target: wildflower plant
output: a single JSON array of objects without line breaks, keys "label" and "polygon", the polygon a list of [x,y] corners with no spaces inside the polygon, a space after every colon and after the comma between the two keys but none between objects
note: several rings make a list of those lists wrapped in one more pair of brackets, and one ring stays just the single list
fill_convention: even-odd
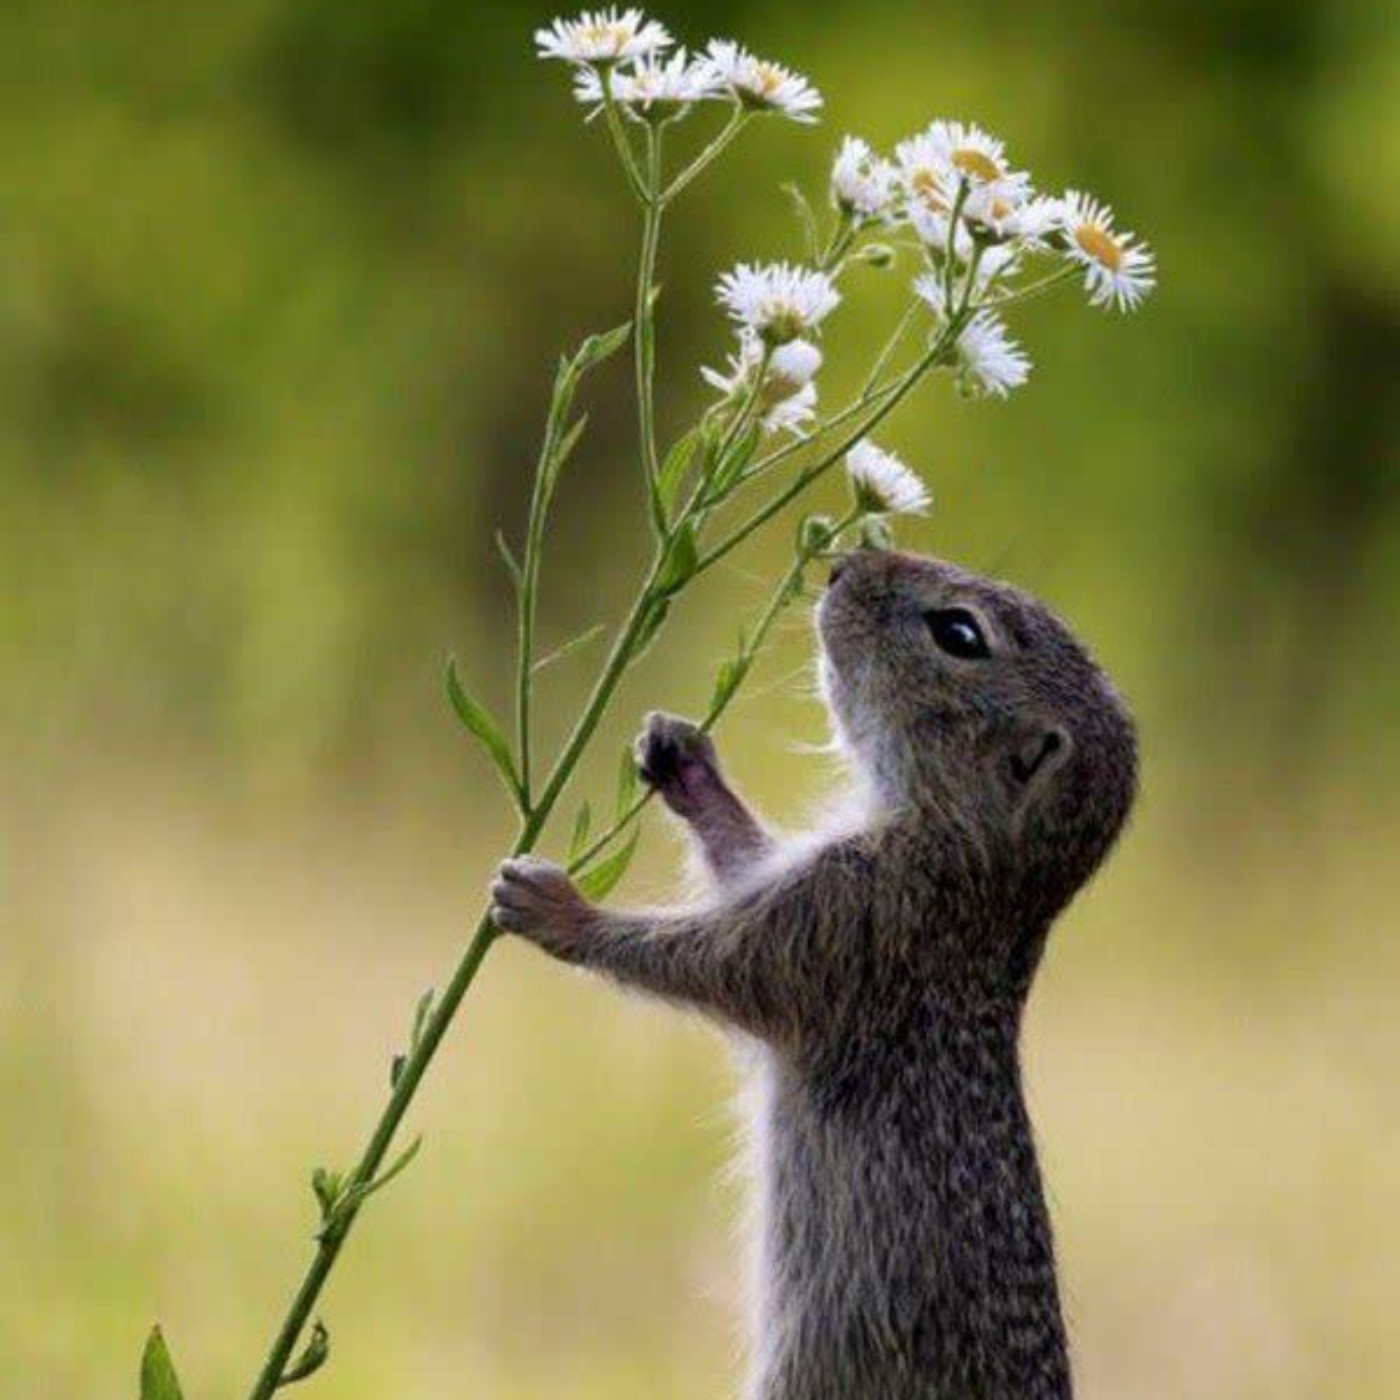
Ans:
[{"label": "wildflower plant", "polygon": [[[1156,269],[1148,246],[1116,229],[1112,210],[1081,192],[1047,197],[1011,162],[1003,142],[974,125],[938,120],[882,157],[865,140],[848,135],[835,152],[822,211],[799,193],[803,245],[799,261],[739,263],[716,278],[715,299],[737,338],[725,370],[700,370],[716,395],[692,427],[663,449],[655,425],[657,262],[665,217],[753,122],[772,119],[811,124],[824,102],[808,78],[722,39],[694,54],[676,46],[666,28],[635,9],[607,9],[558,20],[534,36],[539,57],[568,65],[574,98],[604,125],[640,215],[640,247],[631,320],[590,337],[559,362],[543,430],[527,518],[517,542],[497,541],[515,593],[517,625],[513,723],[497,719],[449,663],[445,689],[454,712],[494,765],[518,814],[517,856],[555,834],[563,798],[622,680],[666,622],[675,600],[836,467],[846,468],[850,504],[838,518],[808,515],[798,520],[787,565],[734,651],[718,668],[701,727],[712,729],[733,701],[783,609],[802,595],[805,574],[817,559],[840,548],[891,544],[891,518],[927,511],[930,495],[916,472],[869,437],[926,379],[943,372],[965,396],[1003,398],[1026,381],[1032,364],[1004,320],[1022,302],[1078,280],[1094,306],[1128,312],[1152,289]],[[561,654],[538,655],[537,606],[548,518],[560,477],[583,440],[588,416],[575,408],[588,373],[627,348],[633,361],[640,487],[653,548],[631,605],[615,627],[585,703],[556,754],[542,762],[533,723],[539,673]],[[388,1099],[358,1161],[344,1172],[317,1169],[311,1181],[319,1215],[314,1255],[249,1393],[260,1400],[319,1369],[329,1356],[329,1333],[315,1314],[321,1293],[361,1212],[376,1193],[411,1162],[421,1140],[392,1157],[401,1124],[465,994],[499,932],[484,914],[446,988],[420,998],[405,1047],[390,1065]],[[906,303],[852,398],[824,416],[818,408],[824,339],[871,266],[903,280]],[[622,878],[634,850],[645,802],[630,754],[624,754],[617,791],[604,819],[585,801],[565,824],[568,867],[587,896],[599,900]],[[145,1400],[172,1400],[180,1391],[159,1329],[149,1342],[142,1375]],[[603,630],[594,628],[561,649],[579,650]]]}]

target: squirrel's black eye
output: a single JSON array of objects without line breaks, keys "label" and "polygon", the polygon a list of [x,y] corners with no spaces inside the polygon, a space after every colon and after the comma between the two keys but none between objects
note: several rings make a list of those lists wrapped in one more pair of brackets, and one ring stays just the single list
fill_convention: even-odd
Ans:
[{"label": "squirrel's black eye", "polygon": [[949,608],[930,611],[924,614],[932,636],[939,649],[961,659],[981,659],[990,656],[990,651],[981,627],[973,614],[963,608]]}]

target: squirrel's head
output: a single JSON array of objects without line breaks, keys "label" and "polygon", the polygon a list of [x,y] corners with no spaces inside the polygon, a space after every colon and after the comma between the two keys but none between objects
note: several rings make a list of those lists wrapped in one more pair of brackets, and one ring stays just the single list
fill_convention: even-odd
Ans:
[{"label": "squirrel's head", "polygon": [[1132,721],[1111,683],[1064,624],[1028,594],[942,561],[891,551],[859,550],[838,560],[818,611],[822,681],[840,741],[887,803],[926,810],[943,822],[956,823],[990,849],[1011,849],[1035,891],[1056,907],[1070,897],[1101,861],[1122,827],[1136,790],[1136,745]]}]

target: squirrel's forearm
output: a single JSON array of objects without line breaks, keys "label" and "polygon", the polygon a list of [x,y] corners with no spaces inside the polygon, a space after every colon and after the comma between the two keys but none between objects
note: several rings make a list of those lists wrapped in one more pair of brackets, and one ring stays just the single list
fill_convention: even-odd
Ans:
[{"label": "squirrel's forearm", "polygon": [[738,795],[727,784],[717,772],[698,803],[693,808],[679,812],[696,838],[706,863],[714,877],[722,883],[730,882],[754,865],[775,853],[776,842]]},{"label": "squirrel's forearm", "polygon": [[832,989],[852,983],[847,962],[857,956],[869,895],[869,873],[865,857],[848,849],[830,848],[803,867],[776,876],[771,883],[697,911],[653,914],[591,910],[587,933],[572,949],[573,960],[632,986],[695,1007],[762,1038],[781,1042],[799,1033],[813,1017],[830,1018]]}]

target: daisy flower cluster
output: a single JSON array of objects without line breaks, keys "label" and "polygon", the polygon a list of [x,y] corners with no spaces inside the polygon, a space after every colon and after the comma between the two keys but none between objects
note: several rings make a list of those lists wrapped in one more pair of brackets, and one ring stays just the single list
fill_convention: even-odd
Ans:
[{"label": "daisy flower cluster", "polygon": [[535,33],[538,56],[565,61],[575,68],[574,93],[578,101],[597,110],[607,97],[636,120],[670,122],[685,116],[697,102],[727,99],[744,112],[772,112],[806,124],[816,120],[824,99],[805,77],[778,63],[758,57],[733,41],[714,39],[698,55],[676,48],[665,26],[646,18],[639,9],[587,11],[572,20],[558,19]]}]

